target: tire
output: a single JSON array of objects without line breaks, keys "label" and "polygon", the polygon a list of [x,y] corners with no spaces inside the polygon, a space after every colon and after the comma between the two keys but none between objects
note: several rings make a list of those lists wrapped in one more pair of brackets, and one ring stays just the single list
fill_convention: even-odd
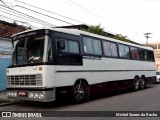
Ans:
[{"label": "tire", "polygon": [[144,89],[146,85],[144,77],[141,77],[139,81],[140,81],[139,84],[139,88],[140,90]]},{"label": "tire", "polygon": [[160,84],[160,81],[158,81],[157,84]]},{"label": "tire", "polygon": [[140,82],[138,77],[135,77],[133,81],[133,91],[138,91],[139,90],[139,86]]},{"label": "tire", "polygon": [[73,91],[72,89],[73,93],[73,99],[74,103],[82,103],[86,101],[87,101],[89,94],[88,85],[84,82],[80,80],[81,81],[76,82],[74,86],[73,87]]}]

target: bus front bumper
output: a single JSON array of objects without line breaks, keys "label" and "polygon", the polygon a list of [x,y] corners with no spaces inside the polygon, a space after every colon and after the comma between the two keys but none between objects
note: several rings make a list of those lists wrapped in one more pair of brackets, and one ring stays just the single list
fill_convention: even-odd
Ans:
[{"label": "bus front bumper", "polygon": [[10,99],[14,99],[28,101],[35,101],[46,102],[55,101],[55,89],[53,88],[45,89],[47,88],[43,89],[23,89],[17,88],[19,89],[13,88],[7,88],[7,97]]}]

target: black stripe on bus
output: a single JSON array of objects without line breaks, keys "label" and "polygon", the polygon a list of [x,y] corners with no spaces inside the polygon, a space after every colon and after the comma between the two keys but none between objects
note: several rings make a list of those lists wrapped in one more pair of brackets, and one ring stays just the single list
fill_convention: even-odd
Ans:
[{"label": "black stripe on bus", "polygon": [[69,72],[124,72],[137,71],[156,71],[154,70],[73,70],[75,71],[71,70],[70,71],[68,70],[65,71],[65,70],[61,71],[56,71],[56,73]]},{"label": "black stripe on bus", "polygon": [[[37,87],[33,88],[27,88],[29,87],[25,88],[8,88],[10,87],[6,88],[6,90],[21,90],[34,91],[50,91],[55,89],[53,88],[35,88]],[[24,87],[25,87],[25,86],[24,85]]]}]

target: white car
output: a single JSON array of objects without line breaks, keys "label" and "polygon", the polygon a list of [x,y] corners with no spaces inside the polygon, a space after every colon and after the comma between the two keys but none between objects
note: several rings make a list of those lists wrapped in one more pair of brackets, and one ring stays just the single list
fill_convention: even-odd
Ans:
[{"label": "white car", "polygon": [[156,83],[159,83],[160,85],[160,72],[158,70],[156,73]]}]

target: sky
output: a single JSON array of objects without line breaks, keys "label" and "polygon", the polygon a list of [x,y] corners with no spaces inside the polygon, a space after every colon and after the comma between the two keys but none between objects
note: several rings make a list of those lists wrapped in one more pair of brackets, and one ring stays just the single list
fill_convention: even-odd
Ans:
[{"label": "sky", "polygon": [[[3,2],[11,8],[17,10],[21,12],[35,17],[52,24],[56,26],[70,25],[70,24],[53,19],[53,17],[56,18],[63,20],[75,25],[85,23],[83,24],[92,25],[98,25],[100,24],[104,29],[104,30],[117,34],[121,34],[136,42],[142,43],[146,43],[146,38],[144,37],[144,33],[153,33],[148,36],[152,37],[148,39],[148,42],[151,43],[156,42],[160,42],[160,0],[18,0],[20,1],[40,8],[71,18],[78,21],[75,21],[71,20],[60,16],[43,11],[21,3],[16,0],[3,0]],[[5,13],[0,8],[0,19],[8,18],[13,19],[19,21],[28,22],[26,23],[39,28],[46,26],[44,25],[40,25],[33,22],[10,15]],[[24,7],[25,7],[36,11],[46,15],[48,15],[46,16],[35,13],[23,8]],[[0,5],[4,5],[1,1]],[[50,17],[46,17],[48,16],[52,16]],[[19,6],[14,6],[17,5]]]}]

